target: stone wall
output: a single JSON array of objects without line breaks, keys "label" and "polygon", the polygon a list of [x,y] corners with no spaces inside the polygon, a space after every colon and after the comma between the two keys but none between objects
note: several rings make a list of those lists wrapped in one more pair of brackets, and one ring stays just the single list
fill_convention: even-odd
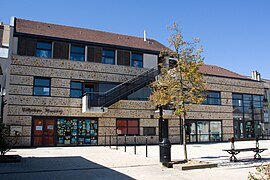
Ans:
[{"label": "stone wall", "polygon": [[[9,124],[22,126],[22,136],[20,140],[20,145],[31,146],[32,121],[34,117],[98,117],[98,140],[100,145],[105,144],[105,132],[107,144],[109,135],[116,135],[116,118],[140,118],[140,135],[143,135],[143,127],[156,127],[156,136],[152,136],[148,140],[149,143],[158,143],[158,113],[154,113],[155,108],[150,102],[140,101],[121,100],[108,108],[108,112],[104,113],[82,113],[82,100],[79,98],[70,98],[70,80],[93,81],[107,81],[120,83],[137,75],[145,71],[146,69],[124,66],[72,61],[67,60],[36,58],[37,57],[14,56],[12,60],[10,82],[10,87],[8,103],[8,116],[7,121]],[[208,120],[222,120],[223,141],[232,136],[233,132],[232,98],[232,92],[255,94],[263,94],[263,84],[255,81],[226,78],[211,76],[204,77],[208,83],[209,90],[221,91],[221,105],[194,105],[188,114],[187,119],[197,120],[201,119]],[[51,78],[51,97],[33,96],[33,84],[34,76]],[[172,143],[179,143],[180,125],[179,118],[172,115],[164,115],[164,118],[169,119],[169,137]],[[138,143],[145,143],[145,136],[138,136]],[[124,137],[119,135],[119,143],[123,143]],[[133,137],[128,137],[129,144],[133,142]],[[113,144],[116,139],[112,138]]]}]

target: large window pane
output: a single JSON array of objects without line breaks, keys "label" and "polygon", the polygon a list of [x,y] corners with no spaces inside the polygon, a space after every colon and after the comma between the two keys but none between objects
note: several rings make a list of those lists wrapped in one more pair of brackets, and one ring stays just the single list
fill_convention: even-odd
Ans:
[{"label": "large window pane", "polygon": [[131,60],[131,66],[136,67],[143,67],[143,55],[139,53],[132,53]]},{"label": "large window pane", "polygon": [[48,42],[37,42],[36,47],[36,57],[38,57],[51,58],[52,52],[52,44]]},{"label": "large window pane", "polygon": [[50,79],[48,78],[41,78],[35,77],[34,80],[34,88],[33,95],[44,96],[50,96]]},{"label": "large window pane", "polygon": [[102,63],[107,64],[115,64],[115,52],[114,50],[104,49],[102,51]]},{"label": "large window pane", "polygon": [[70,87],[70,97],[75,98],[81,98],[83,93],[83,86],[81,82],[72,82],[71,80]]},{"label": "large window pane", "polygon": [[85,47],[81,46],[71,45],[70,58],[70,60],[79,61],[85,61]]},{"label": "large window pane", "polygon": [[122,135],[139,135],[139,119],[117,119],[116,122],[116,130],[117,134]]},{"label": "large window pane", "polygon": [[220,105],[221,103],[221,101],[220,92],[216,92],[210,91],[206,93],[206,97],[205,101],[201,104],[214,105]]}]

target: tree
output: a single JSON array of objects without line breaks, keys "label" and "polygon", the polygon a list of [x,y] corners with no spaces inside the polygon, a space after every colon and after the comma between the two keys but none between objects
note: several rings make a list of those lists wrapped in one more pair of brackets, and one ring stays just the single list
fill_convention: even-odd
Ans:
[{"label": "tree", "polygon": [[16,145],[18,141],[18,137],[20,136],[20,133],[16,131],[15,133],[15,137],[11,138],[10,136],[9,138],[9,130],[8,126],[2,123],[0,123],[0,154],[1,152],[0,157],[5,155],[10,149]]},{"label": "tree", "polygon": [[[205,95],[206,88],[206,84],[203,78],[203,74],[199,72],[199,68],[202,66],[204,58],[203,59],[201,55],[202,51],[202,47],[196,47],[199,43],[199,39],[193,39],[191,43],[183,40],[183,37],[176,23],[174,23],[170,28],[173,32],[169,39],[169,43],[174,49],[170,51],[164,51],[160,53],[160,57],[162,57],[163,61],[160,65],[160,74],[157,80],[151,84],[153,91],[150,99],[156,106],[160,107],[169,104],[171,108],[175,109],[174,114],[179,117],[182,122],[181,124],[184,126],[187,113],[190,108],[193,104],[199,104],[203,102]],[[185,133],[185,128],[180,128],[183,132],[184,159],[187,161],[187,153]],[[169,67],[168,58],[165,57],[169,57],[175,61],[173,67]]]}]

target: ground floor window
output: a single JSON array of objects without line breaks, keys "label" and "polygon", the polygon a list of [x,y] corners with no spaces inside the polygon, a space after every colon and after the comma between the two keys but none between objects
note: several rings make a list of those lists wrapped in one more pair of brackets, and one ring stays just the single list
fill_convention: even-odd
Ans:
[{"label": "ground floor window", "polygon": [[117,119],[116,122],[116,126],[117,134],[120,135],[139,135],[139,119]]},{"label": "ground floor window", "polygon": [[33,125],[32,146],[45,146],[66,145],[98,145],[98,126],[97,119],[93,118],[59,118],[56,117],[52,118],[33,118]]},{"label": "ground floor window", "polygon": [[185,125],[186,131],[186,138],[187,142],[203,142],[216,141],[220,141],[222,140],[221,121],[210,121],[192,120],[187,120]]},{"label": "ground floor window", "polygon": [[97,145],[97,129],[98,131],[97,124],[97,120],[93,119],[73,118],[59,118],[57,121],[57,126],[58,144],[63,144],[67,145],[71,144],[86,145]]}]

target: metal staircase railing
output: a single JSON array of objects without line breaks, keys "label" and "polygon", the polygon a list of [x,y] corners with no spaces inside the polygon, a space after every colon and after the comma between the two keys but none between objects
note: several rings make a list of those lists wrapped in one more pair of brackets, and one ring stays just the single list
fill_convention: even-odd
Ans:
[{"label": "metal staircase railing", "polygon": [[127,96],[140,89],[144,87],[154,80],[155,78],[159,73],[158,67],[154,67],[122,83],[107,91],[102,93],[96,92],[88,92],[84,94],[89,97],[88,98],[88,107],[107,107],[122,99],[126,98]]}]

